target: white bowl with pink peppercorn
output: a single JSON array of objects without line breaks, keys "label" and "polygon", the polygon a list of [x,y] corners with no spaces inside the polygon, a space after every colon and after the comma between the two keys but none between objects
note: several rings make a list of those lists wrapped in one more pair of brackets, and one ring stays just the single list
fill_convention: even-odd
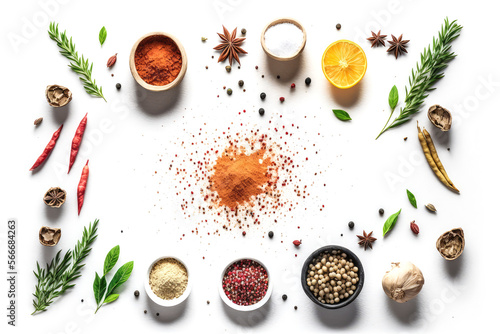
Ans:
[{"label": "white bowl with pink peppercorn", "polygon": [[221,274],[221,280],[219,284],[219,294],[224,303],[231,308],[238,311],[252,311],[257,309],[264,305],[270,298],[272,291],[272,283],[268,269],[262,262],[253,258],[246,257],[231,261],[224,269]]}]

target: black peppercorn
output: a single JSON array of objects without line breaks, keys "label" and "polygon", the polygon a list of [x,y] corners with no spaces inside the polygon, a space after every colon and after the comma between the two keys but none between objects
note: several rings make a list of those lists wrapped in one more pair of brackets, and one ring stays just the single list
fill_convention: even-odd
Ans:
[{"label": "black peppercorn", "polygon": [[339,30],[341,29],[341,24],[339,23],[337,24],[336,25],[336,29]]},{"label": "black peppercorn", "polygon": [[299,308],[296,306],[294,306],[294,309],[297,310]]},{"label": "black peppercorn", "polygon": [[260,95],[260,97],[263,101],[266,97],[266,93],[262,92]]},{"label": "black peppercorn", "polygon": [[268,234],[269,238],[273,238],[274,234],[274,232],[273,231],[269,231]]},{"label": "black peppercorn", "polygon": [[280,79],[280,75],[277,75],[277,79]]},{"label": "black peppercorn", "polygon": [[348,224],[349,228],[352,229],[354,228],[354,222],[352,221],[351,220]]},{"label": "black peppercorn", "polygon": [[260,108],[259,111],[259,113],[261,116],[264,115],[265,111],[264,108]]},{"label": "black peppercorn", "polygon": [[242,30],[241,28],[241,34],[245,35],[247,31],[244,27]]},{"label": "black peppercorn", "polygon": [[384,209],[382,208],[379,209],[379,214],[382,215],[384,214]]},{"label": "black peppercorn", "polygon": [[121,84],[119,83],[116,84],[116,89],[119,89],[117,90],[121,89]]},{"label": "black peppercorn", "polygon": [[311,78],[309,77],[308,76],[305,80],[305,84],[308,85],[312,84],[311,83]]},{"label": "black peppercorn", "polygon": [[147,314],[147,310],[144,310],[144,314]]},{"label": "black peppercorn", "polygon": [[140,293],[138,290],[135,290],[134,295],[135,297],[139,297]]},{"label": "black peppercorn", "polygon": [[241,88],[244,84],[244,81],[243,80],[239,80],[238,83],[238,84]]},{"label": "black peppercorn", "polygon": [[159,313],[156,313],[156,316],[159,316]]},{"label": "black peppercorn", "polygon": [[287,296],[288,295],[284,294],[282,296],[283,301],[286,301],[287,300]]}]

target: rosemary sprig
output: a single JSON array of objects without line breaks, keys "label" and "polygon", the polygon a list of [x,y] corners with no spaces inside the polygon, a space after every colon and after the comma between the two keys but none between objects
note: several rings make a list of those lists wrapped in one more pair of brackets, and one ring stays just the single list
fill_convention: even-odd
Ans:
[{"label": "rosemary sprig", "polygon": [[37,271],[33,273],[37,279],[37,283],[35,287],[33,305],[35,309],[32,315],[38,312],[45,311],[57,297],[61,296],[67,290],[73,287],[72,282],[81,276],[81,270],[84,266],[83,261],[91,251],[91,246],[97,236],[97,228],[99,221],[97,218],[93,223],[90,223],[88,229],[84,227],[83,235],[81,241],[78,241],[73,250],[68,250],[61,259],[61,249],[51,261],[47,264],[45,269],[41,268],[37,261]]},{"label": "rosemary sprig", "polygon": [[[452,42],[460,35],[462,26],[456,24],[456,20],[451,22],[446,18],[437,39],[433,37],[433,43],[426,48],[421,55],[420,63],[417,62],[416,70],[412,70],[411,76],[409,79],[409,89],[406,87],[405,107],[400,109],[400,114],[390,124],[386,124],[376,139],[383,133],[392,128],[396,127],[409,121],[413,115],[418,112],[429,92],[435,89],[433,85],[444,76],[444,71],[452,59],[456,57],[455,53],[450,51]],[[392,113],[389,119],[391,119]]]},{"label": "rosemary sprig", "polygon": [[102,93],[102,87],[98,87],[94,79],[92,81],[92,75],[93,63],[91,63],[89,67],[89,61],[82,56],[79,56],[71,37],[70,37],[69,41],[66,35],[66,31],[59,33],[58,24],[51,22],[48,31],[50,38],[55,41],[60,49],[60,53],[71,61],[69,67],[80,76],[80,79],[87,93],[94,96],[103,98],[107,102]]}]

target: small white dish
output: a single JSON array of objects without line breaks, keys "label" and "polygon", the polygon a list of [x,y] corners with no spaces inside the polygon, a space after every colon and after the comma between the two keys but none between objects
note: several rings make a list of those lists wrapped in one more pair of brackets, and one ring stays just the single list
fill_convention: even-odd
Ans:
[{"label": "small white dish", "polygon": [[[153,261],[149,267],[147,271],[145,282],[145,287],[146,293],[151,300],[155,303],[160,306],[166,307],[170,307],[178,305],[187,299],[191,291],[191,279],[188,267],[185,262],[174,256],[162,256]],[[153,292],[149,283],[150,272],[155,264],[159,261],[167,258],[171,258],[176,260],[180,262],[186,269],[188,276],[188,283],[184,293],[180,296],[176,298],[169,300],[162,299]]]},{"label": "small white dish", "polygon": [[[256,259],[249,257],[239,258],[234,260],[227,264],[223,270],[218,284],[219,286],[218,288],[220,296],[224,303],[231,308],[238,311],[253,311],[258,309],[264,305],[269,300],[272,293],[272,282],[270,273],[267,267],[260,261]],[[227,297],[223,289],[222,284],[225,274],[227,270],[232,264],[242,260],[251,260],[256,262],[262,266],[266,270],[268,277],[268,288],[264,297],[258,302],[252,305],[245,306],[236,304]]]}]

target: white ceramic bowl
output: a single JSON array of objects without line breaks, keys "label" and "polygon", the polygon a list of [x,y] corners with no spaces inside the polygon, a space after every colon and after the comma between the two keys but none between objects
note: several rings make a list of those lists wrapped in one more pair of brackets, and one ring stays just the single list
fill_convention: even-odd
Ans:
[{"label": "white ceramic bowl", "polygon": [[[231,308],[238,311],[252,311],[257,309],[263,306],[269,300],[272,293],[272,281],[270,273],[267,267],[260,261],[256,259],[249,257],[242,257],[244,258],[239,258],[232,261],[226,265],[221,274],[219,282],[219,286],[218,290],[221,298],[224,302],[227,305]],[[268,275],[268,288],[266,294],[258,303],[251,305],[247,306],[239,305],[235,303],[228,298],[224,292],[222,285],[223,279],[226,272],[230,265],[241,260],[252,260],[256,262],[262,266],[266,271]]]},{"label": "white ceramic bowl", "polygon": [[[149,267],[147,271],[145,282],[145,289],[148,296],[155,303],[160,306],[166,307],[170,307],[178,305],[188,298],[191,291],[191,280],[190,276],[189,269],[185,262],[174,256],[162,256],[153,261]],[[159,261],[167,258],[171,258],[176,260],[183,264],[188,274],[188,283],[186,289],[182,295],[176,298],[170,300],[166,300],[161,298],[154,293],[151,288],[149,283],[149,279],[150,273],[154,265]]]}]

